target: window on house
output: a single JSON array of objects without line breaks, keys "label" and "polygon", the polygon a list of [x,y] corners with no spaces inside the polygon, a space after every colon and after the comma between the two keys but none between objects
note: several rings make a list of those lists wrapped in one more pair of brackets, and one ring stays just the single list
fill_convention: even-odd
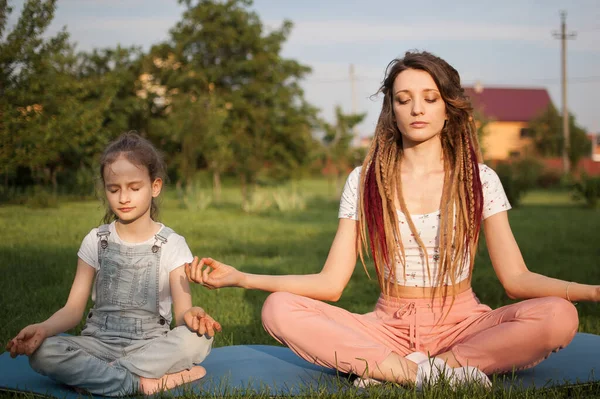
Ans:
[{"label": "window on house", "polygon": [[526,138],[531,137],[531,130],[528,128],[521,128],[520,133],[520,138]]},{"label": "window on house", "polygon": [[509,157],[512,159],[519,158],[520,154],[520,152],[518,151],[510,151],[509,153]]}]

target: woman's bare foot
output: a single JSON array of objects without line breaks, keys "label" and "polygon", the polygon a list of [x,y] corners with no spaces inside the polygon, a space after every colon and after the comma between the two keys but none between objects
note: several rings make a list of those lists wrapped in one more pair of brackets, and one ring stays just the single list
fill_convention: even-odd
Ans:
[{"label": "woman's bare foot", "polygon": [[194,366],[189,370],[185,370],[175,373],[166,375],[160,378],[154,379],[150,378],[140,377],[140,392],[147,395],[155,393],[162,390],[168,390],[180,385],[200,379],[206,375],[206,371],[204,367],[200,366]]}]

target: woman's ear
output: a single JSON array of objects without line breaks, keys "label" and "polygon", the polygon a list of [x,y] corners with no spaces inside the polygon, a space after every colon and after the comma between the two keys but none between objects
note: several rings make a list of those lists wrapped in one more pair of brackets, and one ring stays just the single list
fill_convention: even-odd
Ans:
[{"label": "woman's ear", "polygon": [[152,183],[152,195],[154,198],[158,197],[161,192],[163,184],[163,180],[160,178],[156,178]]}]

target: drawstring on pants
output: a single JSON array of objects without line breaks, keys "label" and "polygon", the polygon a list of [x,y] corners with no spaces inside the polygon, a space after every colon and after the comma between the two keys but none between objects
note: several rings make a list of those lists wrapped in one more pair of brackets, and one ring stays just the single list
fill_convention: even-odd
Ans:
[{"label": "drawstring on pants", "polygon": [[420,335],[418,326],[420,325],[420,315],[419,308],[414,302],[410,302],[401,306],[394,314],[394,318],[399,320],[403,320],[407,317],[413,316],[409,321],[409,327],[410,349],[417,350],[420,345]]}]

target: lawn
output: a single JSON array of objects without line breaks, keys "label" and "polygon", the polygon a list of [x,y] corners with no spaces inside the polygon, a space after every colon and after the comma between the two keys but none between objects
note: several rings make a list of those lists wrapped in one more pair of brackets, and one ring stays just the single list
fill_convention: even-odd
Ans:
[{"label": "lawn", "polygon": [[[293,187],[301,196],[306,208],[282,212],[266,203],[269,199],[269,188],[258,193],[263,202],[255,202],[251,214],[241,210],[238,189],[225,189],[223,203],[203,209],[199,205],[184,210],[175,192],[168,192],[162,202],[161,220],[185,237],[194,254],[216,258],[248,272],[278,274],[318,272],[323,265],[337,226],[337,200],[332,187],[327,181],[301,181]],[[27,324],[42,321],[65,303],[74,274],[78,249],[82,239],[91,228],[98,225],[104,210],[99,201],[61,203],[58,208],[32,209],[22,206],[0,206],[0,271],[4,277],[0,281],[0,341],[6,342]],[[532,192],[524,198],[523,205],[509,212],[511,225],[528,266],[533,271],[559,278],[600,285],[598,233],[600,229],[600,211],[585,208],[571,201],[567,193]],[[234,289],[207,290],[199,286],[192,286],[194,303],[205,308],[223,324],[223,333],[216,339],[215,346],[239,344],[278,344],[263,330],[260,319],[260,310],[267,293]],[[495,307],[513,302],[504,293],[494,273],[482,239],[473,278],[473,286],[481,301]],[[378,294],[378,285],[366,276],[358,262],[356,271],[337,305],[355,312],[369,312],[375,304]],[[600,306],[581,302],[578,306],[581,332],[600,334]],[[574,391],[556,390],[537,392],[533,397],[571,397]],[[591,390],[600,396],[600,389],[597,385]],[[77,334],[83,324],[69,333]],[[285,194],[290,196],[291,188],[287,186]]]}]

